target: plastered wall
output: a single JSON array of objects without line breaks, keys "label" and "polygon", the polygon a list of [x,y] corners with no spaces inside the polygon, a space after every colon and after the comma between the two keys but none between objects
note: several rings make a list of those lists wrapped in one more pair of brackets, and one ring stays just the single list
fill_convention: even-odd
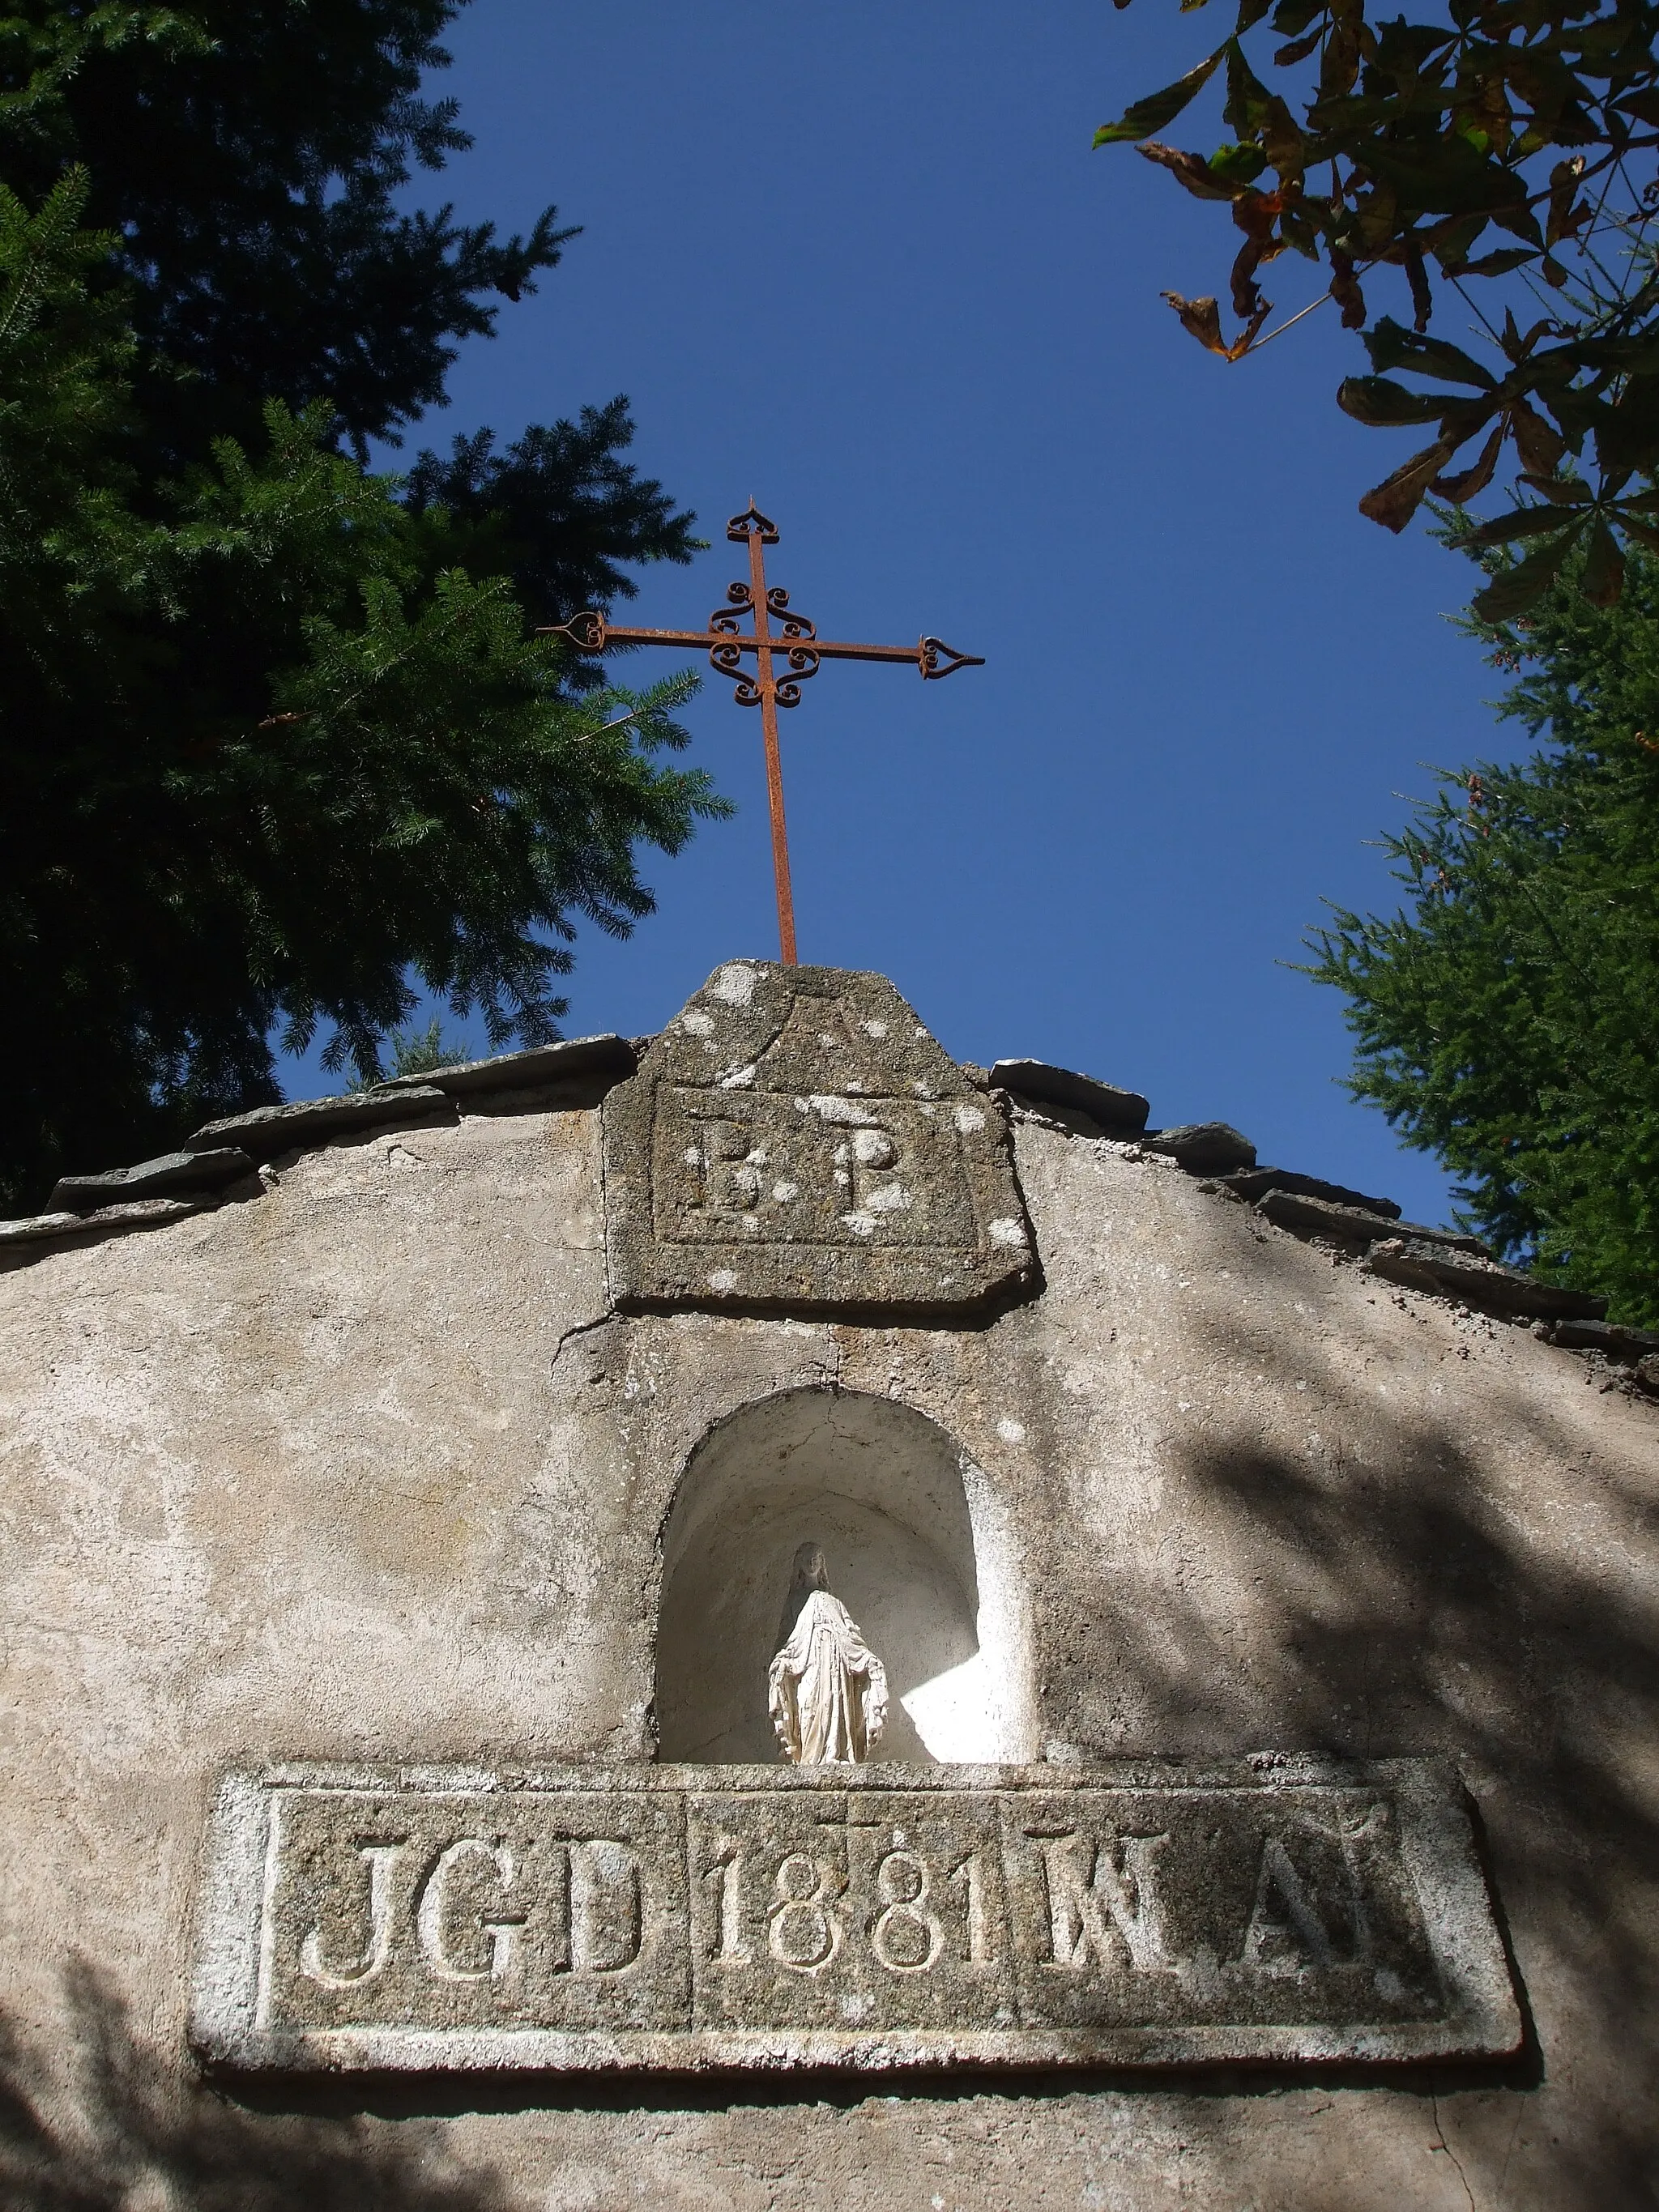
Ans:
[{"label": "plastered wall", "polygon": [[[992,1322],[931,1329],[606,1311],[597,1112],[490,1115],[323,1146],[277,1163],[263,1195],[142,1234],[52,1251],[0,1275],[1,2002],[40,2132],[0,2147],[0,2177],[179,2193],[201,2166],[246,2182],[245,2202],[562,2207],[1218,2207],[1218,2212],[1645,2205],[1659,2196],[1656,2082],[1659,1419],[1569,1352],[1363,1274],[1151,1158],[1024,1121],[1018,1162],[1047,1286]],[[1535,2036],[1521,2060],[1483,2072],[887,2083],[770,2083],[284,2085],[242,2098],[199,2085],[184,2049],[197,1856],[213,1778],[223,1765],[289,1758],[491,1760],[651,1757],[662,1538],[681,1473],[704,1436],[743,1406],[798,1389],[855,1391],[911,1407],[957,1442],[1015,1728],[1049,1759],[1274,1749],[1456,1754],[1474,1799]]]}]

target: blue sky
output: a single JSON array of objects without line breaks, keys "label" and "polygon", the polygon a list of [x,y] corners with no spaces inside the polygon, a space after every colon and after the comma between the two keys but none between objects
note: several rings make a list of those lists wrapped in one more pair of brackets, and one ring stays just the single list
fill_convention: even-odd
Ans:
[{"label": "blue sky", "polygon": [[[834,9],[629,0],[583,10],[538,0],[475,0],[453,29],[446,77],[478,143],[421,194],[521,228],[550,198],[582,231],[536,299],[502,310],[497,340],[471,344],[414,447],[489,422],[504,434],[627,392],[640,424],[635,458],[696,513],[714,546],[690,569],[647,571],[628,619],[700,628],[744,562],[723,526],[752,494],[783,531],[769,572],[826,635],[905,642],[934,631],[988,664],[925,687],[906,670],[826,666],[782,728],[801,958],[886,972],[959,1058],[1038,1055],[1147,1092],[1155,1121],[1232,1121],[1269,1160],[1394,1195],[1416,1217],[1444,1217],[1446,1180],[1340,1088],[1349,1054],[1340,999],[1287,969],[1325,898],[1366,908],[1393,901],[1376,836],[1431,784],[1428,767],[1510,750],[1486,704],[1499,681],[1445,618],[1468,598],[1474,572],[1419,532],[1396,541],[1358,516],[1354,504],[1409,448],[1338,413],[1335,383],[1363,364],[1327,307],[1251,361],[1227,368],[1180,331],[1159,290],[1223,295],[1235,239],[1226,219],[1125,149],[1091,152],[1092,129],[1202,56],[1212,27],[1160,5],[848,0]],[[622,945],[583,933],[568,1030],[653,1031],[721,959],[776,952],[758,720],[712,675],[687,714],[699,757],[740,808],[677,860],[650,860],[659,910]],[[1313,265],[1287,258],[1267,273],[1282,316],[1321,290]],[[283,1070],[291,1096],[333,1088],[312,1056]],[[1208,115],[1170,134],[1206,150],[1223,134]]]}]

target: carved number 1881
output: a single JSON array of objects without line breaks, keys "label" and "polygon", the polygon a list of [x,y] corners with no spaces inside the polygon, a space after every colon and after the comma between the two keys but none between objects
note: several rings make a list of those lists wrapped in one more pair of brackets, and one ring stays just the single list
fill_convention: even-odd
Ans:
[{"label": "carved number 1881", "polygon": [[[777,1865],[765,1912],[766,1950],[776,1963],[795,1972],[816,1974],[831,1964],[841,1949],[846,1930],[841,1905],[846,1884],[836,1869],[804,1851],[787,1854]],[[945,1948],[947,1930],[933,1902],[933,1873],[922,1853],[901,1847],[887,1852],[875,1867],[875,1905],[867,1923],[870,1950],[877,1963],[893,1974],[926,1973],[936,1965]],[[745,1854],[732,1838],[724,1838],[702,1877],[711,1891],[714,1924],[708,1957],[712,1964],[737,1966],[753,1962],[746,1941]],[[971,1966],[988,1964],[994,1957],[992,1915],[981,1853],[966,1856],[947,1876],[947,1886],[960,1894],[964,1926],[963,1958]]]}]

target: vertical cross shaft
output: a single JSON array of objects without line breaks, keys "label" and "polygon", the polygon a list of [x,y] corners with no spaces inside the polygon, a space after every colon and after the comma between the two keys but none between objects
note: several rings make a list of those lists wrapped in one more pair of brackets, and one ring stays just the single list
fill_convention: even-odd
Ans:
[{"label": "vertical cross shaft", "polygon": [[757,688],[760,696],[782,965],[798,965],[782,781],[767,592],[763,560],[763,532],[757,527],[747,531],[751,598],[757,662]]}]

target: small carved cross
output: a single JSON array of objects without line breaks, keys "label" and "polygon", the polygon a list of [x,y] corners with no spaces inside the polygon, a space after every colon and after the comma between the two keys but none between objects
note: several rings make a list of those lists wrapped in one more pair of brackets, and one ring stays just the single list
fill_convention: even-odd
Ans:
[{"label": "small carved cross", "polygon": [[[923,636],[915,647],[821,641],[811,621],[790,611],[787,590],[766,585],[763,548],[780,542],[777,528],[750,500],[748,509],[728,523],[727,538],[749,545],[750,581],[734,582],[703,632],[617,625],[592,610],[538,633],[564,637],[583,653],[599,653],[613,646],[643,644],[707,649],[712,666],[734,681],[736,703],[761,708],[765,753],[782,964],[798,964],[775,709],[799,705],[801,684],[815,674],[825,658],[915,665],[924,680],[939,679],[964,665],[984,665],[983,658],[959,653],[933,636]],[[757,656],[752,675],[742,665],[745,653]],[[740,629],[739,619],[746,611],[753,627]]]}]

